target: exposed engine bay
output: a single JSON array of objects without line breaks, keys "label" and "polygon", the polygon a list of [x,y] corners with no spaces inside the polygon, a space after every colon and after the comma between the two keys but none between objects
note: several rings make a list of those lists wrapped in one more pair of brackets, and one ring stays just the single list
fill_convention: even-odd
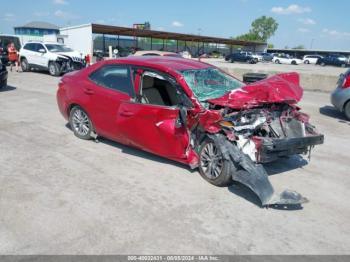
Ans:
[{"label": "exposed engine bay", "polygon": [[229,108],[224,109],[223,116],[224,121],[220,123],[230,141],[235,141],[239,149],[250,157],[252,161],[259,163],[264,163],[271,162],[285,156],[296,154],[305,154],[309,152],[314,145],[323,143],[323,136],[318,134],[316,128],[309,123],[309,117],[305,114],[301,113],[297,107],[286,104],[269,104],[262,107],[237,111]]}]

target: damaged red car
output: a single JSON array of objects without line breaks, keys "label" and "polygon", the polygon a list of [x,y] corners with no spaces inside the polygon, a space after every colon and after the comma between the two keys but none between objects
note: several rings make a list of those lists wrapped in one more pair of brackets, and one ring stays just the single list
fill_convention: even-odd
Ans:
[{"label": "damaged red car", "polygon": [[85,69],[67,74],[60,80],[57,96],[59,110],[69,123],[75,135],[82,139],[91,139],[100,136],[156,154],[188,165],[192,168],[198,168],[201,176],[210,183],[216,186],[228,186],[235,180],[249,187],[260,199],[263,206],[275,204],[287,205],[304,203],[308,200],[295,191],[287,190],[281,193],[276,193],[269,181],[268,176],[262,164],[295,154],[306,154],[316,145],[323,143],[324,138],[309,121],[308,115],[302,113],[296,104],[302,97],[303,91],[299,84],[299,76],[295,73],[279,74],[258,82],[247,85],[211,65],[187,59],[167,57],[130,57],[100,62]]}]

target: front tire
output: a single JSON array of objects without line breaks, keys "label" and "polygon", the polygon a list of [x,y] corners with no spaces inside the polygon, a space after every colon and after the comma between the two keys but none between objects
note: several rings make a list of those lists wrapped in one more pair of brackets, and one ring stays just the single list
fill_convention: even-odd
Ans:
[{"label": "front tire", "polygon": [[275,60],[275,64],[280,64],[280,62],[277,58],[277,60]]},{"label": "front tire", "polygon": [[229,186],[233,184],[231,168],[233,165],[229,161],[224,159],[221,151],[219,146],[211,139],[207,138],[201,145],[199,151],[200,160],[199,163],[199,172],[202,177],[208,182],[216,186],[220,187],[224,187]]},{"label": "front tire", "polygon": [[293,60],[291,63],[291,65],[297,65],[297,62]]},{"label": "front tire", "polygon": [[345,104],[344,109],[344,113],[347,119],[350,120],[350,101],[349,101]]},{"label": "front tire", "polygon": [[50,75],[55,76],[60,76],[60,72],[58,64],[55,62],[50,62],[49,65],[49,71]]},{"label": "front tire", "polygon": [[21,68],[23,72],[27,72],[31,70],[30,69],[28,62],[26,58],[22,58],[21,61]]},{"label": "front tire", "polygon": [[91,121],[87,113],[79,106],[74,106],[70,112],[69,118],[69,122],[70,126],[74,133],[74,135],[81,139],[88,140],[92,139],[93,130],[93,126]]}]

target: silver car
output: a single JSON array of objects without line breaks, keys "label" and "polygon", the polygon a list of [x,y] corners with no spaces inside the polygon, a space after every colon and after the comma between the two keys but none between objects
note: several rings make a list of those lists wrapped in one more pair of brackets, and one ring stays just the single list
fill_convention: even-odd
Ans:
[{"label": "silver car", "polygon": [[340,75],[337,85],[337,88],[333,92],[331,95],[331,101],[332,103],[337,109],[345,114],[346,118],[350,120],[350,69],[345,72],[345,73]]}]

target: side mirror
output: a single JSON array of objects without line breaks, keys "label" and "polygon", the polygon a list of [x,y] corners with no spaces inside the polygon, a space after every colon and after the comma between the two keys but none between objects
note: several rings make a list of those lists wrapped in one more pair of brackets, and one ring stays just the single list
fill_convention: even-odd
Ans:
[{"label": "side mirror", "polygon": [[45,49],[42,48],[38,50],[38,52],[44,54],[42,53],[46,53]]},{"label": "side mirror", "polygon": [[180,128],[182,126],[186,127],[187,125],[187,108],[183,106],[182,105],[179,109],[179,114],[176,120],[175,126],[176,128]]}]

